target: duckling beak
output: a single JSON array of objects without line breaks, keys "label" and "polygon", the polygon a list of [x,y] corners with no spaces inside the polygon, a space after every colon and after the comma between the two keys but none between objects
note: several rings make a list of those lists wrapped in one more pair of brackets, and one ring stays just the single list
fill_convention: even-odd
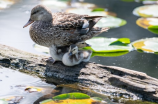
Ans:
[{"label": "duckling beak", "polygon": [[91,45],[86,43],[86,47],[91,47]]},{"label": "duckling beak", "polygon": [[24,28],[28,26],[29,25],[34,22],[33,20],[29,19],[29,21],[22,27]]},{"label": "duckling beak", "polygon": [[70,57],[72,54],[72,52],[70,52],[69,55]]}]

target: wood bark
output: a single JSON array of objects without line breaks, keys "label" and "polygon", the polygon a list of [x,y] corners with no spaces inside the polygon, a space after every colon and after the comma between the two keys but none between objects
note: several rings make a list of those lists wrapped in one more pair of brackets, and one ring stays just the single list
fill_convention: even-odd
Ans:
[{"label": "wood bark", "polygon": [[144,73],[123,68],[114,66],[108,66],[97,64],[92,62],[84,63],[71,67],[66,66],[61,63],[63,62],[57,62],[53,64],[51,63],[46,62],[42,59],[49,57],[47,56],[41,55],[37,55],[19,50],[8,46],[2,45],[0,45],[0,65],[4,67],[8,67],[14,69],[31,74],[32,75],[37,76],[49,82],[59,85],[59,84],[76,83],[76,82],[81,85],[92,90],[105,95],[109,96],[120,97],[129,98],[134,100],[141,99],[149,101],[158,102],[158,79],[149,76]]}]

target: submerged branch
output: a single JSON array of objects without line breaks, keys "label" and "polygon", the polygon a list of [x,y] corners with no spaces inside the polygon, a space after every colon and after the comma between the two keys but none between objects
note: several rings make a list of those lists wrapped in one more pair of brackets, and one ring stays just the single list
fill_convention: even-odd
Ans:
[{"label": "submerged branch", "polygon": [[18,69],[19,71],[26,72],[32,75],[40,77],[48,82],[54,83],[58,85],[61,84],[73,83],[76,82],[95,91],[109,96],[122,97],[133,99],[145,99],[143,100],[158,102],[158,79],[149,76],[144,73],[127,69],[114,66],[108,66],[97,64],[90,62],[86,63],[82,63],[78,65],[71,67],[66,66],[61,63],[63,62],[56,62],[55,64],[47,63],[44,61],[42,61],[42,59],[47,57],[48,56],[41,55],[37,55],[19,50],[8,46],[2,45],[0,45],[1,50],[0,51],[0,65],[4,67],[9,67],[13,69]]}]

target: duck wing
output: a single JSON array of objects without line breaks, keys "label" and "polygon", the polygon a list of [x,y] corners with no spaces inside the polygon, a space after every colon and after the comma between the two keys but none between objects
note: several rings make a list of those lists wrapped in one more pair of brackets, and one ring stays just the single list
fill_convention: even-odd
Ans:
[{"label": "duck wing", "polygon": [[53,16],[53,25],[59,27],[61,29],[66,30],[77,29],[79,34],[84,35],[90,31],[93,27],[103,16],[96,16],[80,15],[72,13],[68,13],[58,12],[60,13],[55,13]]},{"label": "duck wing", "polygon": [[[80,42],[91,38],[97,34],[100,34],[98,33],[103,32],[101,28],[94,28],[94,25],[104,16],[96,16],[80,15],[72,13],[66,13],[60,12],[58,13],[53,14],[53,25],[55,29],[55,26],[58,31],[59,29],[61,33],[60,37],[64,39],[63,43],[66,43],[62,45],[65,46],[63,45],[77,44],[75,43]],[[106,29],[107,31],[107,28]],[[68,42],[65,42],[66,41]],[[57,45],[58,47],[58,44]]]}]

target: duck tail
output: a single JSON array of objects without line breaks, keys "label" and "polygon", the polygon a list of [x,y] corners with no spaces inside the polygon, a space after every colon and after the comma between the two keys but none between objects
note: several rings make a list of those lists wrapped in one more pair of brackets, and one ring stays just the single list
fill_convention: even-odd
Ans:
[{"label": "duck tail", "polygon": [[107,27],[105,28],[101,28],[101,29],[100,33],[105,32],[109,32],[107,31],[111,28]]},{"label": "duck tail", "polygon": [[93,27],[91,31],[87,34],[82,36],[81,39],[84,41],[89,39],[100,34],[101,33],[106,32],[110,29],[109,28],[105,28]]},{"label": "duck tail", "polygon": [[87,20],[88,20],[89,27],[88,25],[87,29],[88,27],[90,32],[91,30],[94,26],[101,18],[106,17],[104,16],[88,16],[84,18]]},{"label": "duck tail", "polygon": [[93,33],[92,36],[96,36],[100,34],[101,33],[106,32],[110,29],[107,27],[103,28],[95,27],[90,31]]}]

